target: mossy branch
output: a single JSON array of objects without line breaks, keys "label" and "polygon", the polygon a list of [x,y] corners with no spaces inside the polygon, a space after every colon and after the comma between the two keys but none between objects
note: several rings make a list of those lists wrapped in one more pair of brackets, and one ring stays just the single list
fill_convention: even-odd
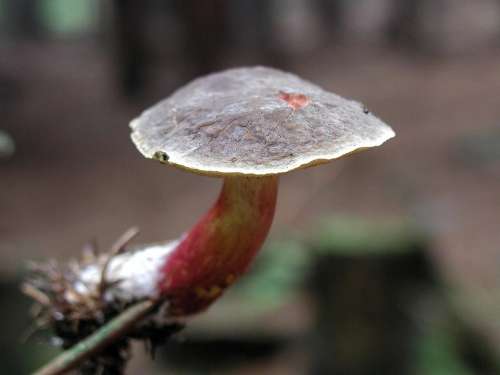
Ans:
[{"label": "mossy branch", "polygon": [[148,300],[133,305],[111,320],[95,332],[72,347],[62,353],[46,365],[33,374],[36,375],[52,375],[63,374],[75,368],[83,362],[97,354],[105,348],[121,338],[125,335],[150,312],[159,304],[156,301]]}]

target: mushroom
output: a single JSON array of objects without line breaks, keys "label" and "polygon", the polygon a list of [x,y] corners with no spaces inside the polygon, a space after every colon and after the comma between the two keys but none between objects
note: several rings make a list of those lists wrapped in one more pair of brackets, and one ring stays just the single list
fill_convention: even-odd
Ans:
[{"label": "mushroom", "polygon": [[[174,241],[140,246],[129,249],[126,244],[138,233],[133,229],[126,232],[107,253],[96,254],[92,246],[78,262],[71,262],[62,267],[54,261],[34,266],[34,275],[23,286],[24,292],[37,301],[42,308],[36,320],[52,325],[63,347],[73,347],[42,369],[40,373],[59,373],[51,370],[72,368],[115,339],[114,344],[81,365],[102,373],[122,369],[126,361],[130,338],[141,338],[154,347],[160,338],[164,340],[183,326],[184,318],[204,310],[246,271],[266,238],[273,219],[277,196],[279,175],[295,170],[324,163],[356,151],[380,145],[395,134],[392,129],[369,112],[363,105],[328,92],[292,74],[269,68],[256,67],[234,69],[210,75],[193,81],[147,111],[131,122],[132,140],[144,156],[199,174],[224,178],[222,190],[215,204],[190,231]],[[117,317],[99,330],[94,331],[114,317]],[[74,344],[85,337],[79,346]]]},{"label": "mushroom", "polygon": [[143,156],[199,174],[224,178],[222,190],[216,202],[191,230],[175,241],[144,245],[124,251],[125,245],[137,232],[127,232],[110,253],[84,258],[81,262],[70,264],[69,270],[55,271],[50,264],[42,282],[35,282],[36,288],[49,292],[51,300],[57,301],[54,311],[72,311],[81,317],[97,316],[96,306],[103,311],[118,311],[132,302],[147,299],[161,300],[167,311],[167,321],[195,314],[205,309],[223,293],[225,289],[246,271],[265,240],[273,220],[277,196],[279,175],[330,161],[356,151],[380,145],[395,134],[391,128],[369,112],[363,105],[328,92],[292,74],[265,67],[232,69],[197,79],[131,121],[132,139]]},{"label": "mushroom", "polygon": [[[368,111],[362,104],[325,91],[319,87],[292,74],[265,67],[251,67],[227,70],[196,79],[143,113],[130,124],[132,131],[131,138],[143,156],[198,174],[224,178],[222,190],[215,204],[194,227],[176,242],[164,247],[164,256],[153,267],[156,271],[147,278],[154,280],[155,292],[169,302],[169,315],[174,316],[186,316],[202,311],[221,295],[225,289],[247,270],[266,237],[272,222],[276,203],[279,175],[303,168],[318,165],[357,151],[380,145],[395,135],[392,129]],[[145,268],[150,272],[151,266]]]}]

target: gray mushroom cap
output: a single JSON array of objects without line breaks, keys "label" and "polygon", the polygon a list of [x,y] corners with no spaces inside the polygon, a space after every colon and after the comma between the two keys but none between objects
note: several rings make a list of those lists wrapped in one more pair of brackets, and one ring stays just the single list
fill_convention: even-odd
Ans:
[{"label": "gray mushroom cap", "polygon": [[130,123],[132,130],[131,137],[136,146],[145,157],[154,159],[201,174],[212,175],[269,175],[285,173],[297,169],[326,162],[357,150],[378,146],[396,134],[391,128],[372,114],[360,103],[340,97],[292,74],[265,67],[252,67],[227,70],[196,79],[144,112]]}]

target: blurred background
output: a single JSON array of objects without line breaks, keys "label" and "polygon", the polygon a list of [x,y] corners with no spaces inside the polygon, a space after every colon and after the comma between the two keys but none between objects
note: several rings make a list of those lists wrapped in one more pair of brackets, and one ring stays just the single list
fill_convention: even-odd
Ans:
[{"label": "blurred background", "polygon": [[143,159],[129,140],[129,120],[194,77],[229,67],[260,64],[289,70],[343,96],[360,100],[395,129],[397,137],[381,147],[324,166],[296,172],[282,178],[276,219],[268,242],[251,273],[176,340],[158,351],[153,363],[138,346],[129,369],[129,374],[309,374],[499,374],[500,351],[500,1],[494,0],[142,0],[0,0],[0,312],[0,373],[26,374],[49,359],[57,351],[30,333],[29,302],[18,290],[29,259],[67,259],[77,256],[85,243],[96,240],[104,250],[129,226],[140,226],[142,243],[175,238],[212,204],[220,186],[220,180],[193,175]]}]

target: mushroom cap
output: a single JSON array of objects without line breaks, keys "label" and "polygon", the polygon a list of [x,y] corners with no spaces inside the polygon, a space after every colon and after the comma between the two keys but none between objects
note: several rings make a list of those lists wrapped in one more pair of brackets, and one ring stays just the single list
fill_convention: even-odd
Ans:
[{"label": "mushroom cap", "polygon": [[210,175],[273,175],[323,163],[361,149],[378,146],[396,134],[391,128],[372,114],[360,103],[340,97],[292,74],[266,67],[247,67],[227,70],[196,79],[144,112],[130,123],[132,130],[131,138],[144,157],[150,158],[201,174]]}]

